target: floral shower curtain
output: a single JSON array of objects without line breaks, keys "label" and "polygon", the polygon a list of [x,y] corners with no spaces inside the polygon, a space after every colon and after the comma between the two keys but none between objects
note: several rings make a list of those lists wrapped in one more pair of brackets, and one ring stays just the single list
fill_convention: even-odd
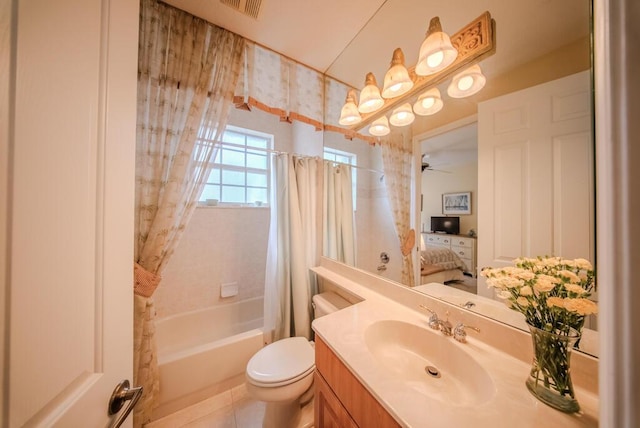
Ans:
[{"label": "floral shower curtain", "polygon": [[381,143],[385,182],[388,197],[394,220],[395,228],[402,250],[402,283],[411,287],[415,285],[413,268],[412,251],[406,253],[405,249],[410,249],[414,244],[410,242],[415,240],[415,232],[411,226],[411,217],[410,212],[411,208],[412,156],[412,143],[410,138],[406,138],[401,134],[392,134]]},{"label": "floral shower curtain", "polygon": [[329,161],[324,160],[323,213],[323,255],[355,267],[356,248],[355,241],[352,181],[352,167],[348,165],[335,164]]},{"label": "floral shower curtain", "polygon": [[311,298],[315,291],[316,286],[309,273],[309,268],[317,265],[319,261],[319,223],[322,193],[318,190],[322,184],[322,160],[318,158],[302,157],[286,154],[274,154],[272,170],[272,187],[270,200],[271,214],[265,280],[264,314],[265,334],[267,342],[289,337],[300,336],[311,338]]},{"label": "floral shower curtain", "polygon": [[215,157],[216,149],[215,143],[224,130],[241,66],[244,39],[236,35],[155,0],[141,0],[139,43],[136,178],[134,320],[134,384],[144,386],[144,394],[134,413],[134,426],[140,426],[149,421],[158,397],[159,385],[155,339],[155,312],[152,295],[160,280],[160,274],[170,257],[197,203],[198,198],[210,170],[209,161]]}]

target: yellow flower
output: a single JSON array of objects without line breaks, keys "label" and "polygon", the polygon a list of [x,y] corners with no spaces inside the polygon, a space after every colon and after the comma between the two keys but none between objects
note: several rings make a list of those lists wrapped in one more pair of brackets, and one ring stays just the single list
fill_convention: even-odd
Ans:
[{"label": "yellow flower", "polygon": [[580,278],[573,272],[566,270],[562,270],[558,272],[558,276],[559,275],[563,277],[568,278],[571,283],[576,284],[580,282]]},{"label": "yellow flower", "polygon": [[540,274],[537,279],[550,282],[554,284],[558,284],[562,281],[561,280],[553,276],[548,275],[544,274]]},{"label": "yellow flower", "polygon": [[587,260],[582,258],[579,258],[574,260],[576,267],[583,270],[593,270],[593,267],[591,263]]},{"label": "yellow flower", "polygon": [[523,296],[529,296],[533,295],[533,292],[530,286],[526,285],[527,286],[523,286],[520,290],[520,295]]},{"label": "yellow flower", "polygon": [[516,273],[517,277],[522,280],[526,281],[531,280],[535,278],[535,274],[529,270],[521,269],[520,271]]},{"label": "yellow flower", "polygon": [[547,300],[547,306],[550,307],[555,307],[564,308],[565,306],[565,299],[558,297],[549,297]]},{"label": "yellow flower", "polygon": [[549,257],[551,258],[546,258],[541,260],[541,264],[546,267],[554,267],[560,264],[562,260],[558,257]]},{"label": "yellow flower", "polygon": [[565,287],[568,292],[578,294],[578,295],[583,294],[587,291],[582,288],[582,287],[576,284],[575,284],[567,283],[569,284],[565,284]]},{"label": "yellow flower", "polygon": [[524,297],[521,296],[516,299],[516,303],[521,306],[527,306],[529,305],[529,301]]},{"label": "yellow flower", "polygon": [[514,288],[521,287],[524,283],[523,281],[517,278],[511,277],[504,277],[502,281],[504,289],[505,288]]},{"label": "yellow flower", "polygon": [[548,292],[554,289],[555,288],[555,284],[547,279],[538,277],[536,281],[533,286],[533,288],[536,292],[541,293]]},{"label": "yellow flower", "polygon": [[565,300],[565,308],[570,311],[577,313],[580,315],[587,315],[594,314],[598,312],[597,304],[589,299],[581,298],[576,298],[574,299],[570,298]]}]

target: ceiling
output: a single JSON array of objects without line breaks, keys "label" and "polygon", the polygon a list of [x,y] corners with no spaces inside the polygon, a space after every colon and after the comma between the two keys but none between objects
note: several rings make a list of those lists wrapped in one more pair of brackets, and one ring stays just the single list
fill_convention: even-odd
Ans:
[{"label": "ceiling", "polygon": [[[496,23],[496,54],[482,61],[482,72],[490,79],[524,63],[588,36],[590,29],[590,0],[327,0],[317,1],[283,0],[161,0],[229,30],[356,88],[362,88],[366,73],[372,71],[381,86],[394,49],[401,46],[405,55],[407,67],[414,65],[430,19],[437,15],[445,32],[453,34],[488,10]],[[429,163],[434,166],[450,166],[466,162],[477,156],[476,127],[470,126],[449,135],[437,136],[422,142],[422,152],[430,154]],[[257,20],[225,4],[235,2],[242,11],[244,3],[260,4]]]},{"label": "ceiling", "polygon": [[395,47],[403,48],[408,66],[414,65],[430,19],[439,15],[444,31],[452,34],[488,10],[496,22],[496,54],[482,62],[483,73],[489,78],[589,35],[589,0],[333,0],[311,1],[289,0],[222,0],[228,3],[238,3],[241,7],[247,2],[260,5],[256,20],[218,0],[164,0],[172,5],[245,37],[323,73],[358,88],[362,86],[367,72],[372,71],[381,84]]},{"label": "ceiling", "polygon": [[458,165],[465,164],[471,162],[477,162],[477,122],[472,123],[452,130],[420,141],[421,153],[423,156],[423,163],[428,163],[431,167],[444,169]]}]

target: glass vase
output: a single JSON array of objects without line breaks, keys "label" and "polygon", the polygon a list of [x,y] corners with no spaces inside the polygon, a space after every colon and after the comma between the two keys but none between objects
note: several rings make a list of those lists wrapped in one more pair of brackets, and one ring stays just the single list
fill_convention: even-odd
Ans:
[{"label": "glass vase", "polygon": [[526,382],[526,386],[533,395],[544,403],[563,412],[572,413],[580,410],[579,404],[575,397],[570,370],[570,361],[571,353],[575,343],[580,337],[580,333],[574,329],[570,329],[569,335],[551,333],[529,325],[532,339],[534,354],[530,374]]}]

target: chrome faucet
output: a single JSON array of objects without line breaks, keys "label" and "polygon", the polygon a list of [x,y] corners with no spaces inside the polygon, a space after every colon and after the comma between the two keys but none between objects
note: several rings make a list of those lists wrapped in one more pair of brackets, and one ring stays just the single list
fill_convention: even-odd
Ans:
[{"label": "chrome faucet", "polygon": [[466,325],[462,323],[458,323],[453,331],[453,335],[454,339],[462,343],[466,343],[466,338],[467,334],[466,329],[471,329],[479,333],[480,329],[472,326]]},{"label": "chrome faucet", "polygon": [[445,320],[440,319],[436,313],[436,312],[425,306],[421,304],[419,306],[424,309],[428,311],[430,315],[428,319],[428,323],[429,327],[436,330],[440,330],[444,335],[448,336],[452,336],[452,324],[448,321],[449,311],[445,312],[447,319]]}]

